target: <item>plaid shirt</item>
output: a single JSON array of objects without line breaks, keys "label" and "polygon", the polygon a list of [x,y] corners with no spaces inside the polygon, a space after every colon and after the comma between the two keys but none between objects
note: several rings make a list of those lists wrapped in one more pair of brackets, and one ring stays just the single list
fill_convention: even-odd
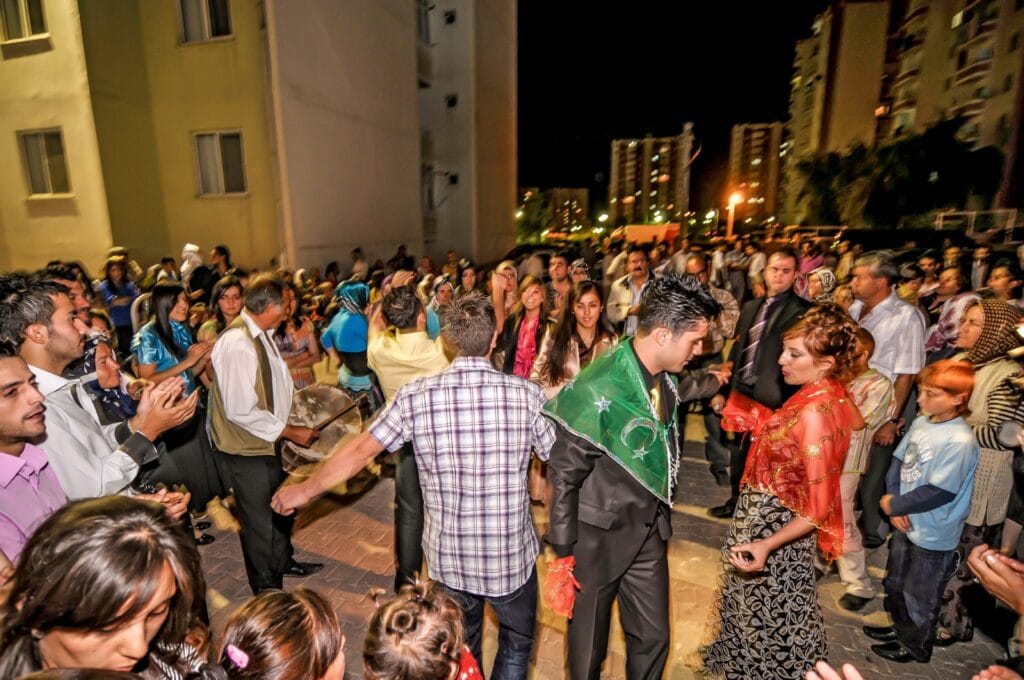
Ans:
[{"label": "plaid shirt", "polygon": [[555,427],[541,414],[545,399],[539,385],[495,371],[484,357],[458,357],[447,371],[435,376],[418,379],[400,388],[394,400],[370,427],[369,432],[386,450],[395,451],[408,441],[413,442],[425,507],[423,544],[432,577],[452,588],[481,596],[500,597],[516,591],[531,575],[540,546],[532,521],[527,486],[527,471],[531,450],[545,460],[555,440]]}]

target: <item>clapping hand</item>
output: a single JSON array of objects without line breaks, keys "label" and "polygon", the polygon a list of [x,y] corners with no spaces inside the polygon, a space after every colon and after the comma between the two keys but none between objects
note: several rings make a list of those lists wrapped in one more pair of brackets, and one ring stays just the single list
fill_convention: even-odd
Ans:
[{"label": "clapping hand", "polygon": [[815,670],[809,670],[805,676],[805,680],[863,680],[862,676],[852,664],[847,663],[842,666],[842,676],[825,661],[818,661],[815,666]]}]

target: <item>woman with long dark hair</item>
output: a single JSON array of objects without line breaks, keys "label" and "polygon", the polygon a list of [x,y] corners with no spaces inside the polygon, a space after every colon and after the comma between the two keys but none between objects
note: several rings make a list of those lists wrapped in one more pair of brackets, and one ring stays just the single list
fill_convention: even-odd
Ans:
[{"label": "woman with long dark hair", "polygon": [[615,344],[617,339],[615,334],[603,317],[604,300],[602,286],[595,282],[587,280],[574,284],[570,290],[567,303],[560,313],[557,321],[545,335],[529,378],[541,385],[547,398],[552,398],[591,361]]},{"label": "woman with long dark hair", "polygon": [[[137,332],[132,344],[138,376],[158,383],[175,376],[180,376],[184,382],[184,392],[186,396],[199,388],[201,379],[209,380],[203,373],[212,349],[213,342],[193,342],[186,323],[190,301],[180,283],[164,281],[155,285],[152,292],[152,319]],[[161,438],[167,450],[155,466],[139,471],[144,482],[151,484],[185,484],[192,495],[189,510],[202,515],[211,499],[223,493],[213,458],[213,448],[206,431],[205,402],[201,400],[191,420],[163,434]],[[196,539],[203,544],[213,542],[212,536],[201,536]]]},{"label": "woman with long dark hair", "polygon": [[44,522],[28,541],[11,580],[9,594],[0,607],[0,678],[17,678],[47,668],[89,668],[137,672],[141,678],[177,680],[199,667],[208,624],[205,601],[206,587],[197,550],[179,524],[168,516],[159,504],[116,496],[70,502]]},{"label": "woman with long dark hair", "polygon": [[197,340],[201,342],[213,342],[242,312],[244,288],[239,278],[233,275],[222,277],[214,286],[211,295],[210,307],[213,313],[213,317],[204,322],[197,333]]},{"label": "woman with long dark hair", "polygon": [[315,380],[312,367],[320,362],[321,354],[314,327],[303,308],[301,292],[292,282],[286,283],[293,292],[287,318],[280,324],[274,337],[275,344],[288,365],[296,390],[312,384]]},{"label": "woman with long dark hair", "polygon": [[[858,354],[855,323],[836,306],[815,307],[783,334],[784,346],[779,360],[785,382],[801,388],[774,413],[754,425],[751,449],[742,481],[742,491],[723,545],[723,568],[719,598],[719,614],[713,643],[701,650],[707,670],[733,678],[803,678],[817,660],[827,657],[826,635],[815,586],[814,567],[817,548],[832,560],[842,551],[843,521],[840,498],[840,478],[852,432],[865,426],[862,418],[844,386],[852,374]],[[750,412],[735,414],[749,423]]]},{"label": "woman with long dark hair", "polygon": [[501,350],[499,368],[506,374],[529,378],[543,338],[549,325],[548,316],[549,312],[546,292],[543,283],[532,275],[525,275],[519,285],[515,303],[511,309],[497,346]]},{"label": "woman with long dark hair", "polygon": [[100,286],[100,291],[104,304],[109,312],[114,324],[119,346],[122,352],[126,352],[132,336],[131,305],[140,294],[137,286],[128,278],[126,263],[123,257],[111,258],[104,264]]}]

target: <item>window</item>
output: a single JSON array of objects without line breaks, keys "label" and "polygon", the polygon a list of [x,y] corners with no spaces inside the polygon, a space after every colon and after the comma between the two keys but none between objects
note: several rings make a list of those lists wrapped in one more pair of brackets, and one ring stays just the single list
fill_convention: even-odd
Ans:
[{"label": "window", "polygon": [[70,186],[60,129],[17,133],[31,193],[35,195],[70,193]]},{"label": "window", "polygon": [[179,0],[182,27],[181,34],[183,43],[204,41],[219,37],[230,36],[232,32],[228,0]]},{"label": "window", "polygon": [[195,135],[195,140],[198,169],[199,191],[200,195],[218,195],[243,193],[247,191],[244,163],[241,132],[216,132]]},{"label": "window", "polygon": [[42,4],[42,0],[0,0],[0,23],[2,23],[2,37],[4,41],[9,41],[21,39],[34,35],[46,33],[46,27]]}]

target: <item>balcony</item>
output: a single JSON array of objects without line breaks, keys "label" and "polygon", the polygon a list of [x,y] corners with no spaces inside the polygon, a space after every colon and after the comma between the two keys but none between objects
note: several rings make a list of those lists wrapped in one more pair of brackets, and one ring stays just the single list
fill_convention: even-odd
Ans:
[{"label": "balcony", "polygon": [[984,77],[990,73],[992,66],[992,56],[987,56],[978,59],[958,70],[954,80],[954,85],[960,85]]},{"label": "balcony", "polygon": [[975,97],[961,104],[953,106],[950,111],[953,117],[958,117],[971,118],[981,114],[985,107],[985,99],[976,95]]},{"label": "balcony", "polygon": [[920,73],[920,69],[915,67],[904,70],[897,74],[892,83],[893,87],[909,81],[917,77]]},{"label": "balcony", "polygon": [[902,96],[893,103],[891,110],[891,114],[895,114],[899,112],[915,108],[916,106],[916,97],[912,96]]},{"label": "balcony", "polygon": [[906,28],[915,21],[924,17],[927,15],[929,7],[929,3],[923,2],[914,7],[909,8],[900,24],[901,28]]}]

